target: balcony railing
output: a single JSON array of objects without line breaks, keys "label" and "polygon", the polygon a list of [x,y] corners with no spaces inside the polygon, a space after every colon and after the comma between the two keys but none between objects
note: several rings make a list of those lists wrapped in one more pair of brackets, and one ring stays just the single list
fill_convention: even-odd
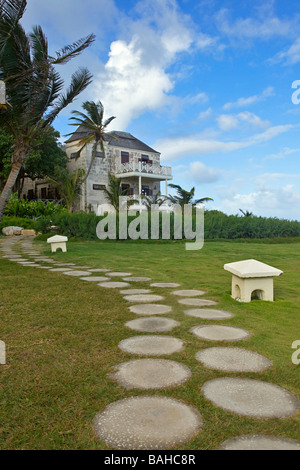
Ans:
[{"label": "balcony railing", "polygon": [[138,173],[142,173],[155,175],[167,177],[172,177],[172,167],[162,166],[158,163],[154,162],[155,163],[149,163],[136,160],[132,159],[127,163],[121,163],[117,164],[116,169],[116,174],[133,173],[131,172]]}]

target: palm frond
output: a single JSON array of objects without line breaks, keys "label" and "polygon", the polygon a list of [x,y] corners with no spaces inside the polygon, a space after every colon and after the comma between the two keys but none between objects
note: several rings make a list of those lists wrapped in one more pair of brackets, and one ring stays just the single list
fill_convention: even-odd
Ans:
[{"label": "palm frond", "polygon": [[0,55],[2,54],[2,50],[5,48],[7,40],[9,39],[19,21],[22,17],[25,11],[27,4],[27,0],[0,0]]},{"label": "palm frond", "polygon": [[74,99],[77,96],[90,84],[92,80],[92,76],[89,71],[85,68],[81,68],[73,74],[71,79],[71,83],[65,95],[60,96],[57,103],[52,111],[45,117],[45,121],[46,125],[51,124],[56,117],[60,112],[63,109],[71,103]]},{"label": "palm frond", "polygon": [[84,38],[80,39],[72,44],[66,46],[59,51],[56,52],[56,58],[51,58],[51,63],[55,65],[67,63],[68,61],[77,56],[84,50],[92,44],[95,40],[95,36],[96,35],[92,34]]}]

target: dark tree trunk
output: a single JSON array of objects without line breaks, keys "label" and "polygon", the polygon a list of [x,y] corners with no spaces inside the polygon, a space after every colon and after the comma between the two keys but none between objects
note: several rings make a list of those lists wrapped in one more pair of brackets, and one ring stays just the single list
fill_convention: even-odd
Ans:
[{"label": "dark tree trunk", "polygon": [[22,166],[22,162],[15,162],[17,163],[13,163],[11,171],[4,187],[2,192],[0,196],[0,222],[1,222],[5,208],[6,205],[13,188],[15,184],[21,168]]}]

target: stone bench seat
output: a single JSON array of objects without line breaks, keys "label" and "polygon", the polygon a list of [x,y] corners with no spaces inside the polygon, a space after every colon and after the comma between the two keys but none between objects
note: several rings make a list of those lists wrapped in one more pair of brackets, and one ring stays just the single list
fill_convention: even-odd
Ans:
[{"label": "stone bench seat", "polygon": [[273,282],[273,277],[282,275],[283,271],[253,259],[252,259],[226,264],[224,265],[224,269],[232,273],[232,291],[231,295],[233,299],[243,302],[250,302],[255,295],[261,300],[270,301],[274,301]]}]

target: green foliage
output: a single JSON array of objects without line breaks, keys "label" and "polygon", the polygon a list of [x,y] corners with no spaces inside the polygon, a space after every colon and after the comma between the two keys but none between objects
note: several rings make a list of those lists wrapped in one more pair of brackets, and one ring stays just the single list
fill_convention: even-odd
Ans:
[{"label": "green foliage", "polygon": [[20,200],[18,199],[17,194],[11,194],[5,209],[4,215],[16,217],[36,219],[42,216],[48,216],[65,211],[67,210],[61,205],[53,202],[48,202],[47,204],[42,201],[29,201],[24,199]]},{"label": "green foliage", "polygon": [[[234,215],[229,216],[221,212],[213,210],[205,212],[205,216],[204,231],[206,240],[222,239],[235,240],[242,239],[246,240],[267,239],[293,237],[300,237],[300,222],[274,218],[254,217],[241,217]],[[63,213],[54,214],[50,217],[41,217],[37,222],[38,231],[45,233],[49,232],[50,226],[54,225],[58,227],[58,232],[67,236],[91,240],[97,240],[96,229],[97,223],[106,216],[99,216],[82,212],[72,214],[63,212]],[[170,239],[174,241],[174,214],[170,213]],[[151,238],[151,213],[148,213],[148,237]],[[160,239],[162,228],[162,215],[160,214],[159,222],[160,224]],[[193,230],[196,230],[196,219],[193,215]],[[136,218],[134,217],[128,217],[128,225]],[[117,218],[117,236],[119,223]]]},{"label": "green foliage", "polygon": [[3,217],[0,223],[0,233],[2,229],[3,228],[9,226],[16,226],[21,227],[25,229],[35,229],[35,221],[28,218],[17,217],[11,216],[3,216]]},{"label": "green foliage", "polygon": [[80,196],[81,192],[81,187],[84,180],[85,172],[83,169],[78,169],[72,174],[66,169],[58,169],[54,178],[48,178],[48,181],[58,189],[59,193],[63,199],[68,211],[72,212],[74,205]]}]

